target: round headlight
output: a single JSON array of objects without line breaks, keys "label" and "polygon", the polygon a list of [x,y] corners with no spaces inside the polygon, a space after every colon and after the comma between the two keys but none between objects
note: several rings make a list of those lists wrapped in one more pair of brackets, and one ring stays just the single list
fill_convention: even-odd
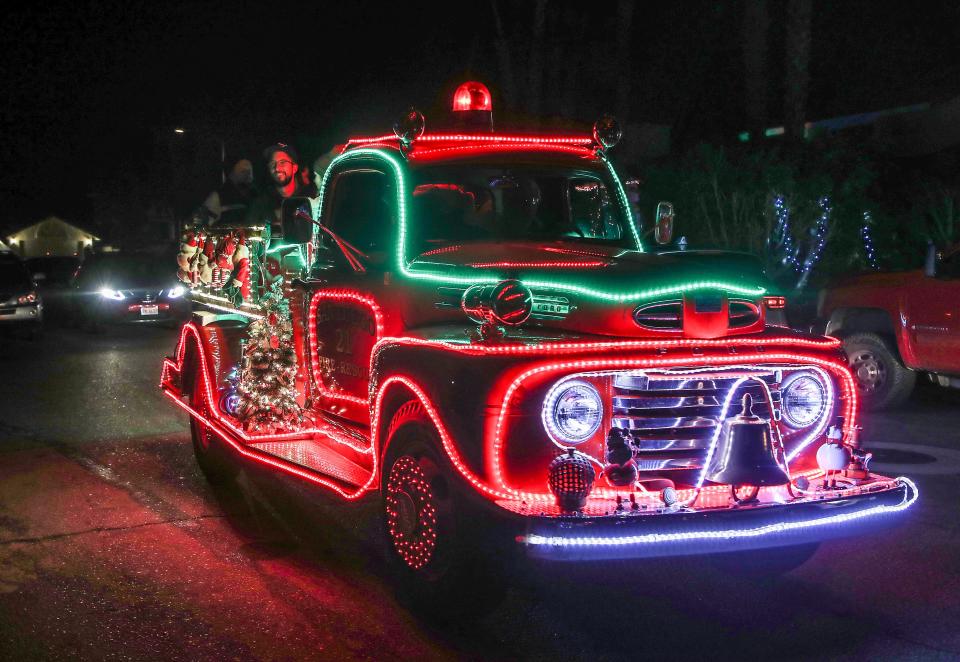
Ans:
[{"label": "round headlight", "polygon": [[603,405],[599,392],[591,385],[582,381],[569,381],[557,386],[549,393],[544,406],[542,419],[548,433],[556,442],[568,444],[578,444],[590,439],[600,426],[603,414]]},{"label": "round headlight", "polygon": [[808,374],[802,374],[788,381],[782,390],[782,412],[785,420],[789,426],[797,429],[809,426],[818,421],[823,414],[826,404],[826,392],[824,386],[819,380]]}]

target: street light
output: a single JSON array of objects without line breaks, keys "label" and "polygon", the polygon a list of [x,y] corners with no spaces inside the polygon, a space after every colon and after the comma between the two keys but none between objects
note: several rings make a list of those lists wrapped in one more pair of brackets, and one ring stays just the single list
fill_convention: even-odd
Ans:
[{"label": "street light", "polygon": [[[214,139],[219,143],[220,150],[221,172],[221,183],[226,183],[226,156],[225,143],[224,138],[218,137]],[[177,127],[173,129],[174,133],[182,135],[186,133],[185,129],[181,127]]]}]

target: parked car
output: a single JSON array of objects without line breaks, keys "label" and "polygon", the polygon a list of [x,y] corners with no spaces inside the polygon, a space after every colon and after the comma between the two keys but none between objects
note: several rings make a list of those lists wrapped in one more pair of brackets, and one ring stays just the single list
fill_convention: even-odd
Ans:
[{"label": "parked car", "polygon": [[71,256],[44,256],[25,259],[25,263],[38,287],[38,292],[43,296],[44,304],[45,324],[58,323],[68,320],[70,295],[70,284],[81,263],[80,258]]},{"label": "parked car", "polygon": [[36,338],[41,334],[43,319],[43,303],[36,285],[23,261],[16,255],[4,252],[0,254],[0,328],[24,331],[30,338]]},{"label": "parked car", "polygon": [[940,255],[931,248],[924,269],[903,272],[862,274],[839,281],[823,291],[818,305],[819,330],[841,339],[864,406],[868,409],[890,408],[904,403],[912,392],[918,374],[925,374],[942,386],[960,388],[960,244]]},{"label": "parked car", "polygon": [[62,256],[45,256],[25,259],[25,263],[33,278],[42,289],[61,288],[68,288],[82,261],[78,257]]},{"label": "parked car", "polygon": [[71,316],[76,323],[94,328],[111,323],[148,323],[171,322],[184,319],[189,316],[191,304],[184,296],[185,288],[170,271],[169,264],[173,258],[150,253],[132,252],[128,253],[105,253],[89,257],[82,264],[72,281],[70,291]]}]

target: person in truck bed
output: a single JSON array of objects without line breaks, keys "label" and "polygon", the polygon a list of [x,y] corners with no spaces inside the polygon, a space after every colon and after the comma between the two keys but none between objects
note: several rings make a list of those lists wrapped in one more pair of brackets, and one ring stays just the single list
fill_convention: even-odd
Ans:
[{"label": "person in truck bed", "polygon": [[250,204],[246,217],[246,223],[254,225],[270,222],[273,236],[277,236],[281,233],[280,217],[282,201],[289,197],[306,195],[297,174],[299,169],[297,151],[291,146],[284,143],[276,143],[263,150],[272,184]]},{"label": "person in truck bed", "polygon": [[228,224],[237,224],[242,223],[252,200],[256,197],[256,191],[254,187],[253,166],[249,159],[241,158],[234,163],[224,183],[220,187],[209,194],[203,204],[204,209],[211,225],[219,223]]}]

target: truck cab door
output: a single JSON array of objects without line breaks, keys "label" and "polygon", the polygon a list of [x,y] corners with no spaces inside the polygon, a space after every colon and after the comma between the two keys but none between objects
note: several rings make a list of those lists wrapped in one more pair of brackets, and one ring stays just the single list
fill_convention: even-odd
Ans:
[{"label": "truck cab door", "polygon": [[918,361],[921,368],[934,372],[960,374],[960,250],[955,249],[952,254],[938,264],[936,275],[924,277],[920,286],[912,292],[913,300],[908,303],[912,314],[912,324]]},{"label": "truck cab door", "polygon": [[324,283],[312,291],[308,315],[310,356],[316,404],[321,410],[364,424],[369,424],[369,405],[370,361],[373,348],[393,319],[390,306],[385,305],[388,272],[392,262],[396,237],[396,220],[392,202],[396,197],[393,178],[376,166],[352,162],[330,174],[321,222],[330,232],[321,231],[321,243],[314,267],[314,277],[322,277]]}]

